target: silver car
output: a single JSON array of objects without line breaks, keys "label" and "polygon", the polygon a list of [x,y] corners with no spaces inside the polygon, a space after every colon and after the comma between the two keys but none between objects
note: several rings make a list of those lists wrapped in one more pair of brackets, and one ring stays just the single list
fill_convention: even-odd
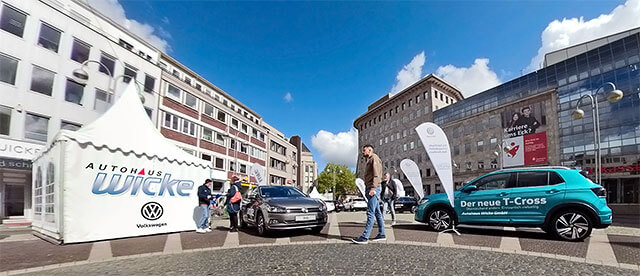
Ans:
[{"label": "silver car", "polygon": [[259,235],[264,236],[270,231],[277,230],[285,230],[305,228],[311,228],[313,232],[319,233],[327,222],[327,212],[325,204],[320,200],[311,198],[294,188],[289,186],[258,186],[248,191],[242,201],[240,219],[242,228],[251,225],[256,227]]}]

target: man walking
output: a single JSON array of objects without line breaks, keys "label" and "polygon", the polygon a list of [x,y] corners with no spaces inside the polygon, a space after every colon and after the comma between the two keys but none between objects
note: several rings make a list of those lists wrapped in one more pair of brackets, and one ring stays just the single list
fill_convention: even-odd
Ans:
[{"label": "man walking", "polygon": [[237,232],[238,224],[238,212],[240,211],[241,195],[240,196],[241,190],[241,183],[237,176],[232,176],[231,180],[231,184],[230,188],[227,193],[227,210],[229,214],[230,223],[229,232]]},{"label": "man walking", "polygon": [[379,204],[381,189],[382,167],[381,160],[373,151],[374,149],[372,145],[366,144],[362,150],[362,154],[366,161],[364,177],[366,196],[368,200],[367,207],[367,220],[363,234],[359,237],[355,239],[352,239],[352,242],[358,244],[367,244],[373,225],[375,219],[378,225],[379,232],[377,236],[370,240],[374,241],[381,240],[386,240],[384,225],[383,215],[380,209]]},{"label": "man walking", "polygon": [[210,188],[212,181],[211,179],[206,179],[204,184],[198,188],[198,196],[199,206],[201,213],[201,217],[198,223],[196,231],[198,233],[204,233],[212,231],[209,227],[208,222],[210,216],[209,209],[210,200],[212,199],[212,196]]},{"label": "man walking", "polygon": [[[387,205],[390,210],[391,215],[392,219],[392,225],[396,224],[395,206],[395,201],[397,198],[397,191],[395,183],[390,179],[390,174],[385,172],[384,179],[381,184],[382,188],[383,206]],[[384,215],[385,208],[383,208],[382,210]]]}]

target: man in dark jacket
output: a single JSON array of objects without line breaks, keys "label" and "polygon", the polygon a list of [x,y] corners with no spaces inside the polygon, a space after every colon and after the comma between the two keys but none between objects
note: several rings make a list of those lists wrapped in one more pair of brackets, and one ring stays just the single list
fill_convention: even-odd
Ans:
[{"label": "man in dark jacket", "polygon": [[196,233],[204,233],[212,231],[209,227],[208,222],[210,216],[209,209],[210,200],[212,199],[212,196],[210,188],[212,181],[211,179],[206,179],[203,185],[198,188],[198,198],[199,206],[202,216],[198,222]]},{"label": "man in dark jacket", "polygon": [[391,215],[392,219],[392,225],[396,224],[395,206],[395,201],[398,197],[397,196],[397,191],[395,183],[391,179],[389,173],[385,173],[383,181],[381,182],[383,199],[382,210],[384,215],[384,209],[385,203],[390,210]]},{"label": "man in dark jacket", "polygon": [[232,176],[231,181],[231,185],[227,193],[227,210],[229,214],[230,222],[230,232],[236,232],[238,224],[238,213],[240,210],[240,206],[241,200],[232,204],[231,199],[235,194],[237,192],[241,192],[241,183],[237,176]]}]

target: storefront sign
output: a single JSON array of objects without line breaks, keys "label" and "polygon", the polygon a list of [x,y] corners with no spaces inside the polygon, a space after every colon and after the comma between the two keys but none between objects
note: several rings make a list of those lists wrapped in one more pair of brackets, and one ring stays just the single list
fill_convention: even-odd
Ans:
[{"label": "storefront sign", "polygon": [[502,157],[503,163],[503,167],[525,166],[537,164],[543,164],[547,162],[548,155],[547,150],[547,141],[546,132],[539,132],[541,133],[527,134],[527,135],[504,139],[505,143],[509,150],[504,151]]},{"label": "storefront sign", "polygon": [[20,159],[27,160],[31,160],[38,156],[44,147],[43,145],[21,141],[4,138],[0,138],[0,156],[4,157]]},{"label": "storefront sign", "polygon": [[0,158],[0,168],[16,169],[23,170],[31,170],[32,166],[32,165],[31,161],[22,160],[18,159],[4,158]]},{"label": "storefront sign", "polygon": [[[628,172],[629,173],[640,173],[640,163],[638,163],[634,165],[616,166],[610,167],[605,167],[601,168],[601,173],[605,174],[622,173]],[[594,168],[586,168],[587,172],[589,175],[594,174],[596,169]]]}]

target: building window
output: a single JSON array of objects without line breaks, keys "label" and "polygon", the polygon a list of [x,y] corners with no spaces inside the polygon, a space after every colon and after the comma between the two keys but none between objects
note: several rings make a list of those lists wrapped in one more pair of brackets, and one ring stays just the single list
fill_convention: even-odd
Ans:
[{"label": "building window", "polygon": [[402,137],[406,137],[407,136],[407,132],[408,131],[404,130],[402,132]]},{"label": "building window", "polygon": [[197,98],[191,94],[189,93],[185,93],[185,97],[184,104],[189,107],[197,110]]},{"label": "building window", "polygon": [[191,122],[191,121],[180,118],[180,119],[182,122],[182,132],[189,135],[194,136],[195,136],[195,123]]},{"label": "building window", "polygon": [[242,173],[246,174],[247,172],[247,166],[244,164],[240,164],[240,173]]},{"label": "building window", "polygon": [[4,4],[0,18],[0,28],[19,37],[22,37],[26,20],[26,14],[5,4]]},{"label": "building window", "polygon": [[70,79],[67,79],[65,91],[65,101],[73,103],[80,105],[82,105],[82,100],[85,86],[78,83]]},{"label": "building window", "polygon": [[145,76],[144,91],[149,93],[153,93],[155,84],[155,78],[147,74]]},{"label": "building window", "polygon": [[149,119],[153,120],[152,119],[153,110],[151,108],[145,107],[144,106],[145,111],[149,118]]},{"label": "building window", "polygon": [[127,42],[122,39],[119,39],[118,44],[130,51],[133,49],[133,45],[131,45],[131,44]]},{"label": "building window", "polygon": [[213,141],[213,131],[211,129],[204,127],[203,126],[202,135],[202,139],[208,141]]},{"label": "building window", "polygon": [[408,107],[411,107],[412,103],[412,99],[409,99],[408,102]]},{"label": "building window", "polygon": [[470,154],[471,152],[471,144],[465,144],[465,154]]},{"label": "building window", "polygon": [[2,54],[0,54],[0,81],[13,85],[15,85],[16,75],[18,63],[18,59],[13,58]]},{"label": "building window", "polygon": [[71,59],[80,63],[82,63],[87,60],[88,60],[90,52],[90,46],[80,40],[76,39],[74,39],[72,47],[71,55]]},{"label": "building window", "polygon": [[208,116],[212,118],[214,117],[214,108],[211,104],[205,103],[204,104],[204,113]]},{"label": "building window", "polygon": [[112,101],[112,94],[102,90],[96,88],[95,95],[94,110],[99,111],[97,112],[103,113],[107,111],[111,105]]},{"label": "building window", "polygon": [[402,110],[405,110],[405,105],[406,107],[405,103],[402,103],[401,107],[402,105]]},{"label": "building window", "polygon": [[49,118],[28,113],[27,112],[25,119],[25,138],[40,141],[45,142],[47,141],[48,127]]},{"label": "building window", "polygon": [[180,73],[176,70],[174,69],[173,68],[172,75],[174,76],[178,78],[179,78]]},{"label": "building window", "polygon": [[477,152],[482,152],[484,149],[484,141],[478,141],[477,144]]},{"label": "building window", "polygon": [[416,103],[417,105],[420,101],[420,97],[418,94],[415,98]]},{"label": "building window", "polygon": [[125,66],[124,73],[123,82],[125,83],[129,83],[132,79],[135,80],[137,76],[137,69],[133,68],[134,67]]},{"label": "building window", "polygon": [[216,143],[221,145],[224,146],[225,146],[225,142],[224,137],[222,134],[216,132]]},{"label": "building window", "polygon": [[207,154],[201,153],[201,159],[208,161],[212,161],[212,156]]},{"label": "building window", "polygon": [[260,133],[259,135],[259,139],[263,142],[265,142],[265,134],[264,133]]},{"label": "building window", "polygon": [[241,131],[245,133],[248,133],[248,126],[245,124],[241,124]]},{"label": "building window", "polygon": [[478,161],[478,169],[484,169],[484,161]]},{"label": "building window", "polygon": [[[114,75],[115,65],[115,60],[113,57],[109,56],[104,53],[102,53],[100,61],[104,66],[100,65],[98,71],[107,74],[111,73],[111,77],[112,76]],[[106,65],[107,69],[104,68]],[[109,71],[106,70],[108,69]]]},{"label": "building window", "polygon": [[490,167],[493,169],[497,168],[498,167],[498,163],[496,159],[493,159],[490,163]]},{"label": "building window", "polygon": [[31,86],[32,91],[36,92],[50,96],[52,95],[52,91],[54,80],[55,73],[37,66],[34,66],[33,68]]},{"label": "building window", "polygon": [[407,144],[403,144],[403,151],[407,151]]},{"label": "building window", "polygon": [[218,120],[226,123],[226,114],[222,111],[218,110],[217,118]]},{"label": "building window", "polygon": [[497,138],[491,138],[490,140],[491,148],[495,148],[497,144]]},{"label": "building window", "polygon": [[189,77],[185,76],[184,78],[184,82],[190,85],[191,85],[191,79]]},{"label": "building window", "polygon": [[236,171],[236,166],[234,161],[229,161],[229,171]]},{"label": "building window", "polygon": [[458,145],[454,145],[453,149],[454,155],[459,155],[460,153],[460,149]]},{"label": "building window", "polygon": [[414,142],[410,142],[410,149],[414,149],[415,145]]},{"label": "building window", "polygon": [[167,91],[167,95],[171,98],[179,102],[181,101],[181,90],[178,88],[170,84],[169,83]]},{"label": "building window", "polygon": [[470,162],[466,162],[466,169],[467,171],[472,169],[472,163]]},{"label": "building window", "polygon": [[202,89],[202,88],[201,84],[197,83],[196,84],[195,86],[197,90],[198,89],[200,92]]},{"label": "building window", "polygon": [[60,128],[62,129],[75,131],[81,128],[81,125],[79,124],[69,122],[65,121],[61,121],[61,126]]},{"label": "building window", "polygon": [[231,120],[231,126],[236,129],[240,128],[239,127],[239,121],[237,119],[233,118]]},{"label": "building window", "polygon": [[215,157],[214,166],[217,169],[224,169],[224,159],[222,158]]},{"label": "building window", "polygon": [[169,113],[165,113],[164,127],[178,131],[180,130],[179,127],[179,117]]},{"label": "building window", "polygon": [[59,44],[61,32],[54,28],[43,22],[41,26],[38,42],[38,46],[39,45],[54,52],[58,51]]},{"label": "building window", "polygon": [[9,135],[10,133],[10,129],[11,115],[12,109],[7,107],[1,106],[0,107],[0,135]]}]

